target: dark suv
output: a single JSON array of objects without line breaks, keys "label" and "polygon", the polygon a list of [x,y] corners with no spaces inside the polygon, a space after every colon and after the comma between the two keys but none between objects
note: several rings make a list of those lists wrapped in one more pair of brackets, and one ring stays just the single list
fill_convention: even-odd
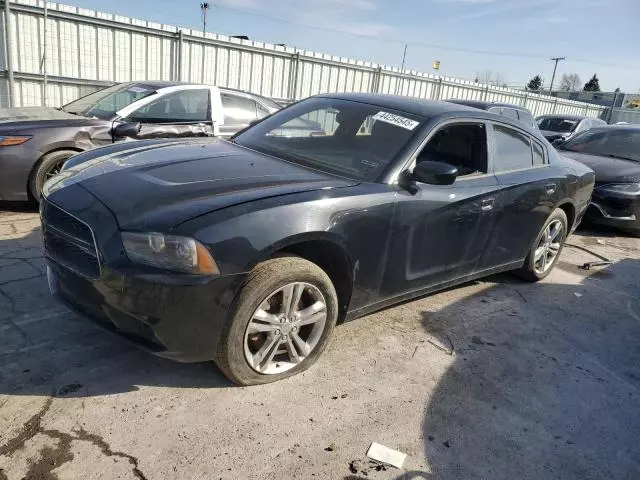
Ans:
[{"label": "dark suv", "polygon": [[532,128],[537,129],[537,125],[534,120],[532,113],[527,109],[518,105],[496,102],[489,102],[470,100],[463,100],[454,99],[446,101],[448,102],[480,109],[505,116],[519,121]]}]

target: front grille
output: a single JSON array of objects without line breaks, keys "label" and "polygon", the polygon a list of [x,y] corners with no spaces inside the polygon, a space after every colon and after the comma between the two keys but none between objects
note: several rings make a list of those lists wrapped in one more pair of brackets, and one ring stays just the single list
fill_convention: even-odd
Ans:
[{"label": "front grille", "polygon": [[94,279],[100,277],[100,265],[92,231],[88,226],[63,210],[47,201],[41,208],[42,214],[42,221],[43,241],[45,254],[53,260],[70,269],[84,276]]}]

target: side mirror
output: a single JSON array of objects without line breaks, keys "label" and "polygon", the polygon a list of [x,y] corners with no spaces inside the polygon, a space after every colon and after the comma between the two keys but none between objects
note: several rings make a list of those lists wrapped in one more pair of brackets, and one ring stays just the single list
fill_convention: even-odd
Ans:
[{"label": "side mirror", "polygon": [[125,138],[125,137],[136,138],[140,132],[141,128],[141,124],[138,122],[129,122],[127,123],[122,123],[115,126],[112,130],[112,135],[114,139]]},{"label": "side mirror", "polygon": [[413,171],[410,176],[411,180],[422,183],[436,185],[450,185],[454,183],[458,173],[457,168],[447,163],[431,161],[422,161],[417,163]]}]

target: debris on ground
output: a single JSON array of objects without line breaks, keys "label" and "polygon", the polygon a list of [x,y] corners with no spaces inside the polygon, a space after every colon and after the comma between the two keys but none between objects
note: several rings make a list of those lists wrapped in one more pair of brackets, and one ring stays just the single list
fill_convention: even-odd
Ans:
[{"label": "debris on ground", "polygon": [[574,295],[578,298],[582,298],[583,296],[583,294],[578,292],[574,292]]},{"label": "debris on ground", "polygon": [[403,453],[377,443],[373,441],[367,453],[367,457],[368,457],[383,464],[390,465],[396,468],[401,469],[407,455]]},{"label": "debris on ground", "polygon": [[335,443],[331,443],[329,446],[324,449],[324,450],[328,452],[332,452],[336,450],[337,450],[337,445],[336,447]]},{"label": "debris on ground", "polygon": [[428,343],[442,351],[448,355],[452,356],[454,352],[454,347],[452,342],[449,336],[445,334],[442,339],[429,335],[429,338],[427,340]]}]

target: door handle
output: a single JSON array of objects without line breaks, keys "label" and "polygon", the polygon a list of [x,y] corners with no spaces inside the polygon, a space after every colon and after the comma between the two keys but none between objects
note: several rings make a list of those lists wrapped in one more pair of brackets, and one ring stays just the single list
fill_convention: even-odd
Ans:
[{"label": "door handle", "polygon": [[481,202],[481,210],[484,211],[489,211],[493,209],[495,199],[493,198],[486,198],[488,199],[483,199]]},{"label": "door handle", "polygon": [[544,188],[546,188],[546,192],[548,195],[552,195],[556,190],[556,184],[549,184]]}]

